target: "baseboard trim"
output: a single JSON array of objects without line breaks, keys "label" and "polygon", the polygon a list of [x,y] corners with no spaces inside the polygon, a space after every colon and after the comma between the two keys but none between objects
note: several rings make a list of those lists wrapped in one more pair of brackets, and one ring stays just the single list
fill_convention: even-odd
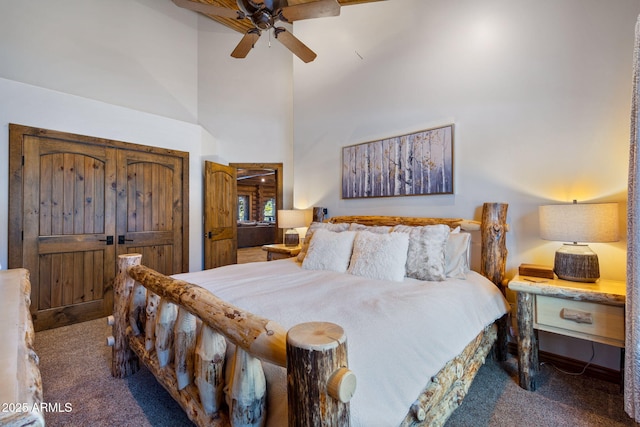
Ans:
[{"label": "baseboard trim", "polygon": [[[571,372],[581,372],[584,368],[586,362],[579,360],[543,351],[539,351],[539,363],[548,363],[564,371]],[[622,384],[622,376],[620,371],[597,365],[591,364],[585,370],[584,375],[593,378],[618,384]],[[509,353],[517,356],[517,344],[510,342],[508,346]]]}]

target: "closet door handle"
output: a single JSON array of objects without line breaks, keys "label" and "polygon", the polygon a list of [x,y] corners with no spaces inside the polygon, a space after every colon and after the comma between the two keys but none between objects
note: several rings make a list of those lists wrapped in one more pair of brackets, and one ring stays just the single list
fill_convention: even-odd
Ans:
[{"label": "closet door handle", "polygon": [[114,243],[114,236],[106,236],[106,239],[101,239],[98,241],[105,242],[106,242],[106,245],[113,245]]},{"label": "closet door handle", "polygon": [[123,235],[119,235],[118,238],[118,244],[125,244],[125,242],[133,242],[133,239],[125,239],[125,236]]}]

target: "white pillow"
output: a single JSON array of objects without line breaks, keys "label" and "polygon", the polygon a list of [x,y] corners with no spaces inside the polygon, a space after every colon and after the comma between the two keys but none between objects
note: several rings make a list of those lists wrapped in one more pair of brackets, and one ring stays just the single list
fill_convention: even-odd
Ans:
[{"label": "white pillow", "polygon": [[297,262],[303,262],[309,247],[312,238],[315,231],[320,229],[324,229],[336,232],[341,232],[347,230],[349,227],[349,223],[330,223],[312,222],[309,227],[306,233],[305,237],[301,246],[301,250],[297,257]]},{"label": "white pillow", "polygon": [[450,232],[449,226],[443,224],[433,225],[412,227],[400,225],[395,227],[393,232],[409,233],[409,243],[407,260],[406,265],[406,273],[408,277],[415,278],[421,280],[440,281],[445,280],[446,276],[445,267],[445,253],[446,245]]},{"label": "white pillow", "polygon": [[402,282],[405,276],[405,267],[409,242],[409,235],[404,233],[391,233],[383,234],[366,231],[359,231],[355,237],[351,259],[347,272],[351,274],[381,280],[397,281]]},{"label": "white pillow", "polygon": [[327,270],[339,272],[346,272],[348,267],[351,256],[353,244],[356,233],[351,231],[335,232],[320,228],[315,231],[306,254],[302,263],[302,267],[309,270]]},{"label": "white pillow", "polygon": [[451,232],[448,238],[445,251],[445,265],[446,277],[465,279],[470,269],[469,253],[471,240],[471,234],[467,233],[459,233]]}]

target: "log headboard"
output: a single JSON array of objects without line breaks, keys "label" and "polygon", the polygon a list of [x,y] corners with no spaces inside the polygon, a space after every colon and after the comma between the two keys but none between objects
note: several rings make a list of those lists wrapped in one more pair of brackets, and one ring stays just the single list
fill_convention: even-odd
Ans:
[{"label": "log headboard", "polygon": [[397,225],[418,226],[444,224],[449,225],[452,229],[465,223],[469,224],[471,226],[475,223],[478,230],[481,222],[467,221],[462,219],[452,218],[434,218],[412,217],[390,216],[336,216],[328,219],[328,222],[335,223],[356,223],[369,226],[392,226]]}]

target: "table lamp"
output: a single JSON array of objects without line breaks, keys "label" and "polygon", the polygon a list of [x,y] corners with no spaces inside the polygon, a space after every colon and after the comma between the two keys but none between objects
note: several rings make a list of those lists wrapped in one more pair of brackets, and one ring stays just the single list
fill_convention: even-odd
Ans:
[{"label": "table lamp", "polygon": [[551,205],[539,206],[540,235],[542,239],[555,241],[572,242],[563,244],[555,253],[554,272],[561,279],[580,282],[595,282],[600,278],[598,257],[589,247],[586,243],[614,242],[619,240],[618,203],[579,204],[574,200],[573,204]]},{"label": "table lamp", "polygon": [[303,227],[307,226],[306,219],[306,215],[304,210],[278,210],[277,213],[278,227],[284,229],[284,244],[287,246],[297,246],[299,243],[299,235],[295,228]]}]

